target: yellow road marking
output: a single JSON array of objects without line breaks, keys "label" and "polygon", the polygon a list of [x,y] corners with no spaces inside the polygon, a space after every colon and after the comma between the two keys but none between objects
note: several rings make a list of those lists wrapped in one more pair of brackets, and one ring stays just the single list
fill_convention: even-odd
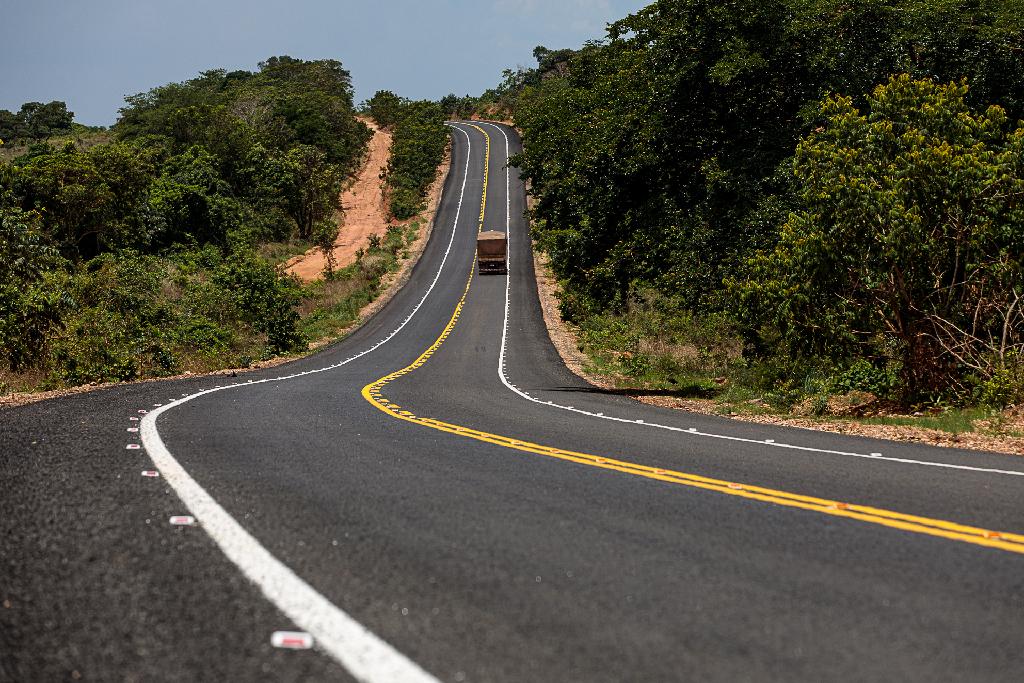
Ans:
[{"label": "yellow road marking", "polygon": [[[723,494],[852,519],[897,529],[1024,554],[1024,535],[990,530],[949,521],[907,514],[884,509],[793,493],[760,486],[728,481],[548,446],[416,415],[381,395],[384,386],[424,365],[446,340],[456,325],[472,283],[475,267],[474,263],[461,296],[449,321],[436,340],[409,365],[386,375],[362,387],[362,396],[379,410],[395,418],[437,430],[513,449],[669,483],[712,491]],[[474,125],[485,137],[485,165],[480,218],[478,230],[482,230],[487,193],[490,146],[490,136],[481,128]]]}]

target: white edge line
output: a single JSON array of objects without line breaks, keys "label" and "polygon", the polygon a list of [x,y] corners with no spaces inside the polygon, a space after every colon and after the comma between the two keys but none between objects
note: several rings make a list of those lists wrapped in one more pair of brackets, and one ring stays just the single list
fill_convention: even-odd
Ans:
[{"label": "white edge line", "polygon": [[159,471],[225,555],[262,591],[263,595],[300,628],[313,636],[318,647],[325,651],[360,681],[372,682],[403,681],[434,683],[436,679],[332,603],[275,557],[250,534],[191,477],[165,447],[152,420],[147,417],[143,427],[147,451]]},{"label": "white edge line", "polygon": [[[767,443],[762,439],[753,439],[700,431],[656,423],[639,421],[596,413],[532,397],[511,383],[505,375],[507,336],[509,319],[511,270],[510,187],[510,170],[506,162],[506,236],[509,243],[507,260],[506,285],[503,329],[497,369],[500,380],[507,388],[523,398],[534,403],[605,420],[676,432],[688,435],[752,444],[766,447],[853,457],[948,469],[1015,476],[1024,476],[1024,471],[1019,471],[935,462],[881,455],[875,453],[869,454],[816,448],[783,443]],[[506,161],[509,156],[509,139],[503,128],[494,124],[480,121],[476,123],[490,126],[498,130],[506,140]]]},{"label": "white edge line", "polygon": [[340,362],[321,368],[263,380],[242,382],[200,391],[162,406],[146,414],[140,424],[141,439],[156,468],[219,548],[266,597],[299,627],[313,636],[317,646],[336,660],[358,680],[370,683],[389,683],[393,681],[408,681],[412,683],[437,683],[435,678],[335,605],[275,557],[250,534],[193,479],[163,443],[156,425],[157,419],[165,412],[198,397],[229,389],[285,380],[335,369],[370,353],[389,341],[405,327],[419,310],[438,282],[451,250],[457,230],[467,181],[472,148],[470,136],[461,128],[450,126],[466,136],[468,146],[464,174],[451,236],[438,270],[423,296],[410,313],[393,332],[367,349]]}]

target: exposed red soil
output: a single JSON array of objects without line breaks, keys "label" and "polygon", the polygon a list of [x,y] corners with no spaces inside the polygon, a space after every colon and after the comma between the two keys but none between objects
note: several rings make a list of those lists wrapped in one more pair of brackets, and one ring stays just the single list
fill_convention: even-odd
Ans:
[{"label": "exposed red soil", "polygon": [[[389,156],[392,136],[388,131],[380,129],[370,119],[361,119],[374,133],[369,143],[366,158],[353,183],[342,193],[341,202],[343,213],[338,236],[334,244],[333,252],[337,267],[341,268],[355,261],[357,250],[365,248],[370,235],[377,234],[383,237],[388,225],[381,175],[386,168]],[[306,282],[321,278],[326,262],[323,252],[317,247],[290,259],[285,264],[285,271]]]}]

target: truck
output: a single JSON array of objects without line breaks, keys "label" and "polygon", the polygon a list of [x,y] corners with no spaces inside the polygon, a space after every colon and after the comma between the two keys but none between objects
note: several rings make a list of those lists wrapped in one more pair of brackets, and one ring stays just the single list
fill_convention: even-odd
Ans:
[{"label": "truck", "polygon": [[507,273],[507,237],[505,233],[497,231],[483,231],[478,234],[477,243],[477,258],[480,275],[490,273],[502,274]]}]

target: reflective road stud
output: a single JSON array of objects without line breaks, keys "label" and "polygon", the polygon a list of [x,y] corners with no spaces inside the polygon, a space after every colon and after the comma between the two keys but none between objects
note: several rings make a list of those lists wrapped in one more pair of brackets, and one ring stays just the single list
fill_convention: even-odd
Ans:
[{"label": "reflective road stud", "polygon": [[169,522],[171,525],[180,526],[194,526],[196,522],[194,517],[185,515],[175,516],[170,517]]},{"label": "reflective road stud", "polygon": [[145,470],[141,472],[141,476],[146,477],[151,477],[151,478],[160,476],[159,472],[154,470]]},{"label": "reflective road stud", "polygon": [[130,443],[126,445],[126,449],[130,450],[139,449],[141,448],[141,445],[137,443]]},{"label": "reflective road stud", "polygon": [[272,634],[271,642],[274,647],[280,648],[301,650],[313,648],[313,638],[310,634],[303,632],[277,631]]}]

